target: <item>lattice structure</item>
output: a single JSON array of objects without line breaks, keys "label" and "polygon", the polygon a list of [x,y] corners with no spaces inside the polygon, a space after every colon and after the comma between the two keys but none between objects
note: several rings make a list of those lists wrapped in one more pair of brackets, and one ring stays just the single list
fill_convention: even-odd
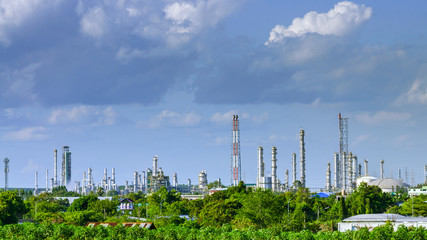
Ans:
[{"label": "lattice structure", "polygon": [[[344,164],[345,166],[346,158],[345,156],[347,152],[348,154],[348,118],[343,118],[341,117],[341,113],[339,113],[339,156],[340,162],[342,165],[340,167],[345,169]],[[340,177],[340,186],[336,186],[338,187],[342,187],[347,184],[343,182],[346,181],[346,177],[344,175],[346,174],[342,174]]]},{"label": "lattice structure", "polygon": [[231,167],[232,185],[236,187],[241,180],[241,165],[240,144],[240,135],[239,124],[238,115],[233,115],[233,119],[232,144],[232,152]]}]

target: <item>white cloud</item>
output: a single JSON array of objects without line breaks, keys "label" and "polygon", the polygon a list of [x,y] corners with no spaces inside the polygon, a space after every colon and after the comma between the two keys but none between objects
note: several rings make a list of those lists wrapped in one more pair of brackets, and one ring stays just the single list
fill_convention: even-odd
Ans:
[{"label": "white cloud", "polygon": [[83,106],[72,107],[74,108],[68,109],[57,109],[52,111],[48,120],[50,124],[65,123],[74,123],[82,121],[91,111],[89,106],[81,105]]},{"label": "white cloud", "polygon": [[80,105],[82,106],[78,106],[70,108],[55,109],[51,113],[48,120],[50,124],[69,123],[85,123],[96,126],[99,125],[105,125],[107,126],[115,124],[117,115],[112,107],[106,107],[104,110],[99,107],[90,106],[84,105]]},{"label": "white cloud", "polygon": [[183,113],[179,113],[168,110],[164,110],[159,114],[150,119],[148,123],[148,127],[153,128],[157,128],[166,125],[184,127],[188,127],[197,125],[201,120],[201,116],[194,112]]},{"label": "white cloud", "polygon": [[286,38],[304,37],[307,34],[332,35],[339,36],[347,34],[349,32],[371,17],[372,13],[372,9],[363,5],[359,5],[348,1],[344,1],[336,4],[333,9],[330,10],[326,13],[318,13],[314,11],[309,12],[302,18],[295,18],[292,23],[292,24],[287,27],[280,25],[275,26],[270,33],[269,39],[265,44],[267,45],[271,43],[281,42]]},{"label": "white cloud", "polygon": [[145,54],[146,56],[145,51],[144,51],[137,49],[130,49],[123,47],[121,47],[116,54],[116,59],[122,62],[126,63],[136,58],[140,58],[144,57]]},{"label": "white cloud", "polygon": [[358,136],[354,142],[351,144],[356,145],[357,145],[362,142],[366,141],[372,138],[372,135],[370,134],[366,134]]},{"label": "white cloud", "polygon": [[360,122],[367,124],[374,125],[379,124],[384,122],[399,121],[404,121],[409,120],[411,116],[412,115],[406,112],[396,113],[398,112],[391,112],[381,111],[374,114],[364,113],[356,116],[356,119]]},{"label": "white cloud", "polygon": [[35,80],[36,70],[40,67],[40,63],[33,63],[22,69],[18,69],[13,71],[8,70],[0,73],[0,78],[1,80],[0,85],[2,89],[0,89],[0,95],[7,99],[10,99],[16,102],[18,100],[26,102],[32,102],[37,99],[37,95],[33,91],[35,84]]},{"label": "white cloud", "polygon": [[397,103],[403,104],[401,103],[420,104],[426,104],[427,102],[427,88],[421,79],[416,79],[409,90],[397,100]]},{"label": "white cloud", "polygon": [[4,46],[8,46],[11,42],[7,33],[7,30],[13,27],[19,26],[20,24],[34,12],[36,11],[38,7],[42,2],[41,0],[0,0],[0,41]]},{"label": "white cloud", "polygon": [[99,38],[103,36],[104,35],[106,31],[108,26],[106,13],[104,12],[103,8],[99,7],[96,7],[89,9],[83,16],[80,22],[81,27],[81,31],[85,34],[95,38]]},{"label": "white cloud", "polygon": [[47,128],[40,126],[37,127],[30,127],[15,131],[5,133],[3,137],[3,140],[7,141],[12,140],[24,141],[33,140],[41,140],[47,138],[47,136],[45,133]]},{"label": "white cloud", "polygon": [[237,111],[233,110],[227,112],[222,114],[220,113],[216,113],[211,117],[211,121],[217,123],[228,123],[232,122],[233,116],[237,114]]}]

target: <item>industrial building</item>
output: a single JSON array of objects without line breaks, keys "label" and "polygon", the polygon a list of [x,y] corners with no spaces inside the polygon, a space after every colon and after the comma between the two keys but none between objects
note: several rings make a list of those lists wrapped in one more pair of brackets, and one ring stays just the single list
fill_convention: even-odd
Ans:
[{"label": "industrial building", "polygon": [[340,232],[351,231],[355,231],[365,227],[372,229],[379,226],[384,225],[388,222],[390,222],[396,231],[399,225],[403,225],[407,227],[422,227],[427,228],[427,217],[408,217],[396,214],[362,214],[360,215],[356,215],[345,219],[338,223],[338,229]]},{"label": "industrial building", "polygon": [[63,146],[62,165],[62,174],[61,172],[62,180],[62,186],[67,186],[71,181],[71,156],[70,147],[68,146]]}]

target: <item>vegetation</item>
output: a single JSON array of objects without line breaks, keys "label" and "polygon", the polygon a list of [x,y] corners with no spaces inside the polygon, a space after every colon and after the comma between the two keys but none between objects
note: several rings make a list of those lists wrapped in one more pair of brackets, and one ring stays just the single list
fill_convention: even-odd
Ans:
[{"label": "vegetation", "polygon": [[321,240],[325,239],[427,239],[427,231],[422,228],[409,228],[401,226],[395,232],[390,224],[378,227],[371,231],[365,228],[352,232],[318,232],[314,233],[306,230],[299,232],[289,232],[279,228],[257,229],[244,230],[232,229],[229,225],[225,225],[219,228],[209,227],[197,228],[193,228],[182,226],[168,226],[152,230],[137,228],[126,228],[119,225],[115,227],[104,227],[100,226],[92,228],[60,224],[39,224],[27,223],[20,225],[7,225],[0,227],[0,238],[3,239],[159,239],[227,239],[317,239]]},{"label": "vegetation", "polygon": [[[24,201],[19,191],[0,192],[0,239],[19,238],[25,237],[37,239],[93,238],[130,239],[144,238],[151,239],[235,239],[269,239],[273,237],[280,239],[346,239],[350,238],[363,239],[377,239],[373,236],[389,236],[395,239],[411,239],[416,236],[420,239],[425,239],[426,230],[419,228],[400,228],[394,232],[388,226],[370,232],[366,229],[350,233],[340,233],[336,232],[338,222],[347,217],[358,214],[387,212],[418,216],[427,216],[427,196],[423,195],[411,198],[403,191],[393,194],[384,193],[377,187],[363,184],[349,196],[332,195],[327,198],[314,197],[305,187],[284,193],[274,193],[268,190],[246,188],[242,181],[238,186],[209,195],[202,199],[189,201],[181,198],[181,194],[175,190],[169,191],[163,188],[149,195],[138,192],[119,197],[131,199],[134,203],[134,210],[122,212],[118,210],[119,196],[115,193],[112,200],[98,200],[101,190],[74,200],[71,205],[67,200],[54,198],[59,194],[72,195],[63,188],[56,188],[53,193],[42,193],[37,196],[28,196]],[[142,229],[130,229],[121,227],[109,228],[82,228],[88,222],[100,222],[105,221],[114,222],[137,221],[153,221],[159,229],[155,231],[149,231]],[[18,217],[33,220],[40,225],[28,224],[16,225]],[[187,214],[191,220],[179,217]]]}]

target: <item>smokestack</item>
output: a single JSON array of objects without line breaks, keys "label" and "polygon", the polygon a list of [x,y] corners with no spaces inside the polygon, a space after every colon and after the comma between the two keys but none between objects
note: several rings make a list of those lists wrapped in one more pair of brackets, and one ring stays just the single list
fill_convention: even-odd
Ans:
[{"label": "smokestack", "polygon": [[381,160],[380,163],[380,178],[383,179],[384,177],[384,160]]},{"label": "smokestack", "polygon": [[52,186],[57,187],[58,187],[57,171],[57,149],[54,149],[54,185]]},{"label": "smokestack", "polygon": [[370,175],[368,173],[368,160],[366,159],[364,159],[364,175],[366,176]]},{"label": "smokestack", "polygon": [[296,179],[296,174],[297,176],[296,169],[296,153],[293,153],[292,156],[292,186],[295,183]]},{"label": "smokestack", "polygon": [[158,168],[158,158],[159,157],[155,156],[153,158],[153,172],[152,176],[154,177],[157,176]]},{"label": "smokestack", "polygon": [[331,174],[330,163],[329,161],[327,165],[326,178],[326,191],[330,191],[331,189]]},{"label": "smokestack", "polygon": [[39,172],[35,171],[35,187],[34,194],[36,197],[38,190],[38,173]]},{"label": "smokestack", "polygon": [[188,191],[191,192],[191,179],[188,179]]},{"label": "smokestack", "polygon": [[276,163],[277,159],[276,158],[277,152],[277,148],[273,146],[272,149],[272,167],[271,165],[272,171],[272,191],[274,192],[278,190],[277,185],[277,177],[276,172],[277,168]]},{"label": "smokestack", "polygon": [[285,190],[288,190],[289,188],[289,171],[287,168],[285,171]]},{"label": "smokestack", "polygon": [[339,178],[339,155],[338,153],[334,153],[334,184],[335,188],[339,189],[338,188],[340,187]]},{"label": "smokestack", "polygon": [[300,132],[300,171],[301,171],[300,175],[300,179],[302,187],[306,188],[306,184],[305,165],[305,146],[304,137],[305,133],[303,129],[301,129]]},{"label": "smokestack", "polygon": [[263,149],[260,145],[258,148],[258,172],[257,183],[257,187],[262,187],[261,184],[262,186],[264,182],[263,177],[264,179],[264,170],[263,153]]}]

